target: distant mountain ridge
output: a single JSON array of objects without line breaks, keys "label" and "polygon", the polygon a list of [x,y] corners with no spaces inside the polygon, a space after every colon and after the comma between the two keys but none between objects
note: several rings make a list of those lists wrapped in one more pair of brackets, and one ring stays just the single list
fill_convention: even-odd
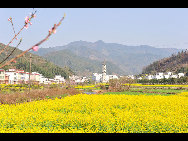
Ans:
[{"label": "distant mountain ridge", "polygon": [[[55,63],[56,64],[57,62],[55,58],[61,58],[58,56],[60,56],[64,59],[61,53],[63,54],[63,51],[69,52],[71,56],[73,53],[75,57],[68,61],[76,63],[76,58],[82,57],[83,61],[84,59],[88,61],[90,61],[84,65],[82,65],[82,69],[74,67],[73,70],[80,74],[86,72],[82,72],[88,70],[87,67],[98,63],[95,62],[101,63],[105,60],[111,64],[107,65],[107,71],[109,66],[110,70],[111,68],[110,72],[122,75],[133,74],[138,74],[142,72],[143,67],[147,66],[153,62],[163,58],[168,57],[172,54],[181,51],[181,49],[169,48],[157,48],[146,45],[134,46],[130,46],[114,43],[106,43],[101,40],[95,42],[79,41],[72,42],[66,45],[62,46],[53,47],[47,48],[40,48],[38,52],[33,52],[36,54],[42,56]],[[101,68],[97,67],[97,65],[93,67],[89,71],[91,73],[97,71],[94,69],[96,66],[98,72],[101,72]],[[60,66],[64,66],[65,64],[65,60],[63,61],[58,61],[58,65]],[[56,54],[55,56],[52,54]]]}]

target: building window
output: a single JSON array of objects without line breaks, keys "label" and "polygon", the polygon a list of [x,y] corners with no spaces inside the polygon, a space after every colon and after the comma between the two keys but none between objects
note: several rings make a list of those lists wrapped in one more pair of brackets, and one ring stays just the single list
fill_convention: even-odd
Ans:
[{"label": "building window", "polygon": [[4,79],[4,76],[0,76],[0,79]]}]

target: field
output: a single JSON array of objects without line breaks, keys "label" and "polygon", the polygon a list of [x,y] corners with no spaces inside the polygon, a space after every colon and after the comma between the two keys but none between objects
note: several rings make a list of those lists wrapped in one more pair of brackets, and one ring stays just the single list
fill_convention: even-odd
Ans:
[{"label": "field", "polygon": [[[0,104],[0,133],[41,133],[117,133],[188,133],[188,93],[186,89],[175,88],[161,89],[158,85],[158,88],[142,87],[132,87],[129,91],[121,92],[106,92],[98,94],[78,94],[61,98],[37,100],[31,102],[27,102],[14,104]],[[82,87],[84,89],[92,88],[95,86]],[[80,89],[80,86],[76,86]]]}]

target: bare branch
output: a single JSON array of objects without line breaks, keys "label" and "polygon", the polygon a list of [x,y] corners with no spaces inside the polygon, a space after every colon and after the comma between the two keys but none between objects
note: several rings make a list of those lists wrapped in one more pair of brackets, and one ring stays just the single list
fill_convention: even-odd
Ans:
[{"label": "bare branch", "polygon": [[21,57],[26,53],[33,49],[35,47],[40,45],[48,39],[52,34],[53,33],[55,33],[57,28],[61,23],[65,17],[65,15],[64,13],[64,17],[62,17],[58,24],[54,24],[54,25],[50,31],[49,29],[49,32],[47,36],[42,40],[30,48],[26,50],[20,54],[18,55],[14,58],[4,64],[5,65],[0,66],[0,68],[4,68],[2,67],[12,64],[10,63]]},{"label": "bare branch", "polygon": [[18,44],[7,57],[1,62],[0,63],[1,64],[7,60],[13,53],[20,44],[22,40],[22,38],[21,38]]},{"label": "bare branch", "polygon": [[[25,24],[24,25],[17,34],[15,34],[11,41],[0,51],[0,56],[4,50],[12,43],[14,39],[18,39],[16,37],[20,34],[23,29],[28,27],[28,23],[32,24],[30,22],[32,18],[36,17],[35,16],[36,10],[33,14],[33,11],[30,18],[29,17],[27,23],[25,19]],[[10,21],[13,26],[13,23],[11,21],[13,20],[10,20]],[[14,30],[14,26],[13,29]],[[16,31],[14,31],[14,32],[15,32]]]}]

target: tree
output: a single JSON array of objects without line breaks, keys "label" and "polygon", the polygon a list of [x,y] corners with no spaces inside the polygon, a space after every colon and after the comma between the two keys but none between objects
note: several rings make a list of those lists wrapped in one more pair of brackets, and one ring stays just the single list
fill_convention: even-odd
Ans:
[{"label": "tree", "polygon": [[[0,61],[0,64],[5,63],[4,64],[0,66],[0,68],[2,68],[8,65],[9,65],[17,59],[21,57],[25,54],[31,50],[36,51],[37,51],[39,46],[47,40],[48,40],[51,35],[56,33],[56,28],[60,26],[62,21],[63,21],[65,17],[65,13],[64,15],[61,19],[57,24],[53,24],[55,25],[50,29],[49,28],[48,34],[45,38],[31,47],[15,57],[8,61],[9,62],[3,63],[7,60],[12,54],[15,50],[17,46],[19,46],[22,40],[21,38],[18,44],[9,55],[8,53],[6,57],[1,63]],[[24,26],[20,29],[20,31],[16,34],[14,30],[14,35],[15,33],[14,37],[11,40],[0,52],[0,54],[5,51],[6,48],[14,41],[24,28],[27,29],[29,27],[29,23],[31,26],[31,19],[35,18],[36,17],[35,13],[37,12],[35,10],[31,15],[26,17],[25,20]],[[12,23],[13,31],[14,29],[13,22],[12,22],[12,18],[7,19]]]},{"label": "tree", "polygon": [[131,85],[134,81],[133,79],[125,77],[122,77],[118,79],[110,79],[109,82],[109,91],[120,92],[124,91],[129,90]]}]

